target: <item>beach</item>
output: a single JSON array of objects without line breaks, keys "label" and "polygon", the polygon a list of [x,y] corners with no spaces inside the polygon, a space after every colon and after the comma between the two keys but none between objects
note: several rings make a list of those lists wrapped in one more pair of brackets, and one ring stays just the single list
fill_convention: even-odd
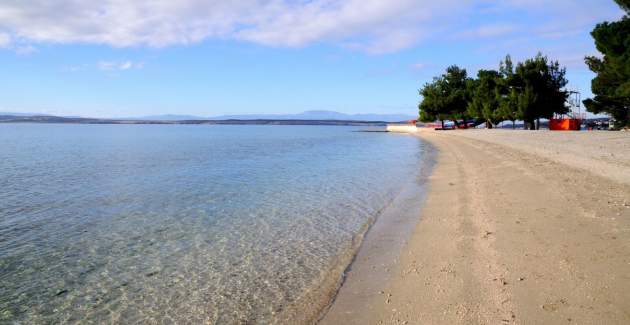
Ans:
[{"label": "beach", "polygon": [[398,256],[385,264],[371,246],[387,246],[369,233],[335,299],[320,324],[626,324],[630,322],[630,134],[626,132],[566,132],[494,130],[471,130],[440,132],[422,130],[418,135],[434,147],[437,153],[435,166],[428,179],[425,203],[418,213],[420,220],[401,246]]}]

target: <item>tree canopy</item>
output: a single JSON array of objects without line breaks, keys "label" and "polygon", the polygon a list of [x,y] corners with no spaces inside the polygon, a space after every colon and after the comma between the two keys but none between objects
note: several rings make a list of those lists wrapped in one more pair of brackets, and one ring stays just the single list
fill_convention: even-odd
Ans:
[{"label": "tree canopy", "polygon": [[419,91],[424,100],[419,104],[420,118],[421,121],[432,121],[439,120],[443,121],[449,119],[457,122],[458,119],[466,119],[467,93],[466,83],[468,79],[466,70],[454,65],[447,68],[446,73],[438,77],[435,77],[431,83],[428,83]]},{"label": "tree canopy", "polygon": [[519,117],[532,127],[535,120],[542,118],[551,119],[554,114],[566,114],[569,110],[565,104],[568,97],[568,92],[562,89],[567,85],[568,81],[565,77],[566,73],[566,69],[560,67],[558,61],[550,61],[540,53],[534,58],[525,60],[524,62],[518,64],[514,74],[509,82],[519,93],[518,107]]},{"label": "tree canopy", "polygon": [[615,1],[621,8],[627,12],[630,12],[630,0],[615,0]]},{"label": "tree canopy", "polygon": [[630,126],[630,16],[630,0],[615,0],[627,14],[618,22],[604,22],[597,25],[591,34],[595,40],[595,44],[599,52],[603,54],[602,58],[590,56],[585,59],[590,69],[597,74],[591,85],[594,98],[585,100],[584,103],[588,111],[595,113],[606,113],[613,117],[617,122],[619,126]]},{"label": "tree canopy", "polygon": [[467,107],[467,113],[471,116],[480,117],[485,121],[488,128],[492,128],[492,124],[497,124],[505,119],[500,108],[502,97],[505,92],[503,90],[504,86],[503,77],[498,71],[492,70],[480,70],[477,75],[477,79],[472,79],[468,81],[468,86],[470,97]]},{"label": "tree canopy", "polygon": [[520,118],[519,109],[519,94],[515,88],[510,85],[510,83],[514,78],[514,70],[513,63],[510,56],[508,54],[503,62],[501,62],[499,70],[502,78],[501,80],[501,97],[498,109],[499,116],[505,120],[512,121],[513,129],[515,125],[515,121]]},{"label": "tree canopy", "polygon": [[456,123],[473,119],[479,123],[485,122],[488,128],[505,120],[514,121],[523,120],[533,129],[535,120],[542,118],[550,118],[555,114],[564,114],[569,111],[565,104],[568,94],[564,89],[567,83],[565,76],[566,72],[557,61],[550,61],[540,54],[535,57],[524,61],[514,66],[509,55],[502,61],[498,70],[480,70],[474,79],[468,77],[465,69],[454,66],[449,67],[445,74],[435,78],[420,90],[422,100],[419,105],[420,121],[451,120]]}]

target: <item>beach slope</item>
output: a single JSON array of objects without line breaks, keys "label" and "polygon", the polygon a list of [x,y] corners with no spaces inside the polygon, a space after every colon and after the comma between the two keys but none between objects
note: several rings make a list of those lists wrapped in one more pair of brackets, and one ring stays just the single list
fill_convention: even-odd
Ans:
[{"label": "beach slope", "polygon": [[[327,324],[630,324],[630,179],[628,173],[630,135],[622,133],[585,133],[515,132],[489,131],[421,132],[421,136],[438,149],[437,163],[429,180],[429,190],[420,221],[393,265],[377,264],[360,251],[335,301],[320,323]],[[388,273],[381,287],[372,284],[376,272]]]}]

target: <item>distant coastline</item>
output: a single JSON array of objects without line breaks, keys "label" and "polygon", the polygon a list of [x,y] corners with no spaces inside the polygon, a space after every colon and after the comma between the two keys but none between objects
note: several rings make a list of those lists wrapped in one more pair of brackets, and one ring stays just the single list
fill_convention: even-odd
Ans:
[{"label": "distant coastline", "polygon": [[185,120],[158,120],[124,119],[91,118],[75,117],[64,117],[45,115],[26,116],[6,115],[0,115],[0,123],[51,123],[74,124],[157,124],[170,125],[174,124],[193,125],[328,125],[351,126],[384,126],[388,122],[382,121],[337,120],[329,119],[316,120],[304,119],[236,119],[214,120],[203,119]]}]

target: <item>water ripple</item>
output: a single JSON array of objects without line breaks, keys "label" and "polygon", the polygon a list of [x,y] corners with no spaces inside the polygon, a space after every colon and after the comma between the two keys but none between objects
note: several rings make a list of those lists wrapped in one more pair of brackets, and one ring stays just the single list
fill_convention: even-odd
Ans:
[{"label": "water ripple", "polygon": [[351,132],[353,127],[261,127],[77,125],[24,125],[0,125],[0,240],[0,322],[11,321],[33,324],[64,323],[206,323],[269,323],[301,299],[317,290],[344,256],[355,250],[356,237],[395,195],[403,183],[415,177],[422,152],[422,143],[414,137]]}]

